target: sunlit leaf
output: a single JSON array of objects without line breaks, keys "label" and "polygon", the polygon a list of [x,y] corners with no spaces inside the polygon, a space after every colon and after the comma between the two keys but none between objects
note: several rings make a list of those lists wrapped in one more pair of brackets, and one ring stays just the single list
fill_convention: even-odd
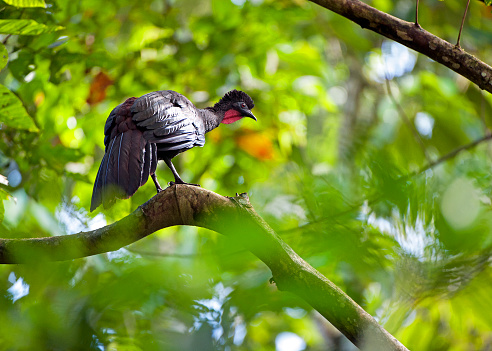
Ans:
[{"label": "sunlit leaf", "polygon": [[[257,211],[294,249],[389,328],[410,350],[486,350],[492,329],[490,253],[492,249],[492,165],[490,140],[452,155],[455,150],[487,134],[492,125],[492,96],[421,56],[409,67],[404,63],[415,53],[381,44],[382,38],[306,0],[255,1],[239,0],[168,0],[118,1],[101,4],[93,0],[62,0],[50,1],[8,0],[1,9],[1,26],[9,57],[0,57],[0,83],[14,91],[3,98],[8,103],[0,113],[0,174],[8,175],[9,187],[0,176],[0,236],[17,238],[85,232],[118,221],[157,193],[150,178],[130,199],[117,201],[116,206],[89,214],[93,185],[104,154],[104,127],[110,111],[125,99],[157,90],[171,89],[183,94],[199,108],[211,107],[228,90],[237,88],[253,96],[258,123],[249,119],[210,131],[204,148],[194,148],[172,159],[182,178],[223,195],[248,192]],[[279,293],[266,266],[237,243],[208,230],[176,225],[118,251],[65,262],[24,266],[0,265],[0,322],[0,337],[2,350],[79,349],[262,350],[274,349],[283,332],[291,332],[306,341],[305,349],[315,350],[349,344],[296,296]],[[419,18],[424,28],[443,38],[454,38],[466,4],[448,0],[435,6],[419,6]],[[465,44],[482,61],[490,57],[490,11],[481,4],[471,10],[463,30]],[[415,9],[415,0],[374,0],[370,6],[404,16],[398,9]],[[162,186],[174,177],[162,161],[156,171]],[[396,71],[390,85],[393,99],[389,98],[386,84],[374,79]],[[415,176],[421,168],[451,153],[452,157]],[[17,201],[2,201],[10,188]],[[414,124],[425,145],[417,142]],[[42,126],[42,133],[30,133],[37,125]],[[31,3],[39,8],[17,8]]]},{"label": "sunlit leaf", "polygon": [[[4,214],[5,211],[3,201],[4,200],[0,195],[0,225],[3,222]],[[0,190],[0,194],[2,192],[1,188]]]},{"label": "sunlit leaf", "polygon": [[0,70],[4,68],[6,65],[8,61],[8,52],[6,48],[3,44],[0,44]]},{"label": "sunlit leaf", "polygon": [[[9,195],[5,190],[0,187],[0,224],[3,222],[5,209],[4,206],[3,201],[8,199]],[[1,177],[5,178],[3,175],[0,175],[0,179]]]},{"label": "sunlit leaf", "polygon": [[0,84],[0,113],[1,117],[0,122],[7,126],[12,128],[28,130],[28,131],[35,132],[39,130],[32,119],[26,111],[22,103],[17,96],[4,86]]},{"label": "sunlit leaf", "polygon": [[44,33],[50,33],[56,31],[62,30],[64,28],[61,26],[50,26],[36,22],[37,21],[26,19],[21,19],[17,20],[0,20],[0,33],[6,34],[23,35],[38,35]]},{"label": "sunlit leaf", "polygon": [[19,7],[46,7],[44,0],[2,0],[6,3],[12,6]]},{"label": "sunlit leaf", "polygon": [[256,158],[260,160],[268,160],[273,158],[274,152],[272,143],[270,138],[264,133],[258,133],[252,132],[239,136],[237,139],[238,146],[245,151]]}]

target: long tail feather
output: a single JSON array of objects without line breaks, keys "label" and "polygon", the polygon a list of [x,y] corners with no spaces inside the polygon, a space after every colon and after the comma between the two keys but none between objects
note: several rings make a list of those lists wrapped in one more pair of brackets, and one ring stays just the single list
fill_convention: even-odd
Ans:
[{"label": "long tail feather", "polygon": [[103,178],[102,174],[105,168],[105,164],[107,160],[107,154],[105,154],[101,162],[96,178],[94,185],[92,197],[90,210],[91,212],[97,208],[102,202],[102,194],[103,182]]},{"label": "long tail feather", "polygon": [[91,212],[102,203],[105,208],[111,206],[117,198],[128,198],[134,194],[140,186],[144,185],[152,171],[155,172],[155,168],[157,163],[157,154],[154,162],[153,151],[157,149],[154,144],[148,143],[143,136],[142,132],[136,129],[132,129],[119,134],[112,139],[107,148],[99,169],[94,186],[91,203]]}]

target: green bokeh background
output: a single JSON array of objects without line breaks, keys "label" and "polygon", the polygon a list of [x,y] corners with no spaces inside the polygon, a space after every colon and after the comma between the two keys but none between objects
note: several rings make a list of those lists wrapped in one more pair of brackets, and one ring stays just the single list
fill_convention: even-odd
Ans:
[{"label": "green bokeh background", "polygon": [[[222,126],[207,135],[206,147],[193,149],[174,159],[182,178],[226,196],[247,191],[256,210],[296,252],[345,291],[411,350],[490,350],[492,346],[492,279],[491,146],[486,141],[420,173],[430,163],[491,132],[492,97],[441,65],[382,38],[325,9],[302,0],[190,0],[34,1],[0,3],[0,31],[3,40],[0,80],[0,174],[7,177],[11,185],[0,184],[0,234],[7,239],[67,234],[96,228],[119,220],[156,193],[150,181],[129,200],[120,201],[110,210],[88,213],[93,183],[103,154],[103,125],[111,109],[129,97],[169,88],[185,95],[199,107],[211,106],[229,89],[240,88],[253,97],[258,123],[248,120]],[[189,226],[164,229],[118,252],[60,263],[0,267],[0,350],[275,350],[281,332],[293,332],[303,339],[307,350],[350,350],[353,346],[300,299],[269,284],[270,271],[251,254],[219,234]],[[455,0],[420,2],[419,19],[424,29],[455,43],[465,3]],[[472,1],[461,39],[462,47],[489,64],[492,56],[492,14],[482,3]],[[368,4],[405,20],[413,21],[415,3],[411,1],[374,0]],[[163,185],[172,179],[171,172],[162,164],[156,172]],[[16,7],[27,3],[41,7]]]}]

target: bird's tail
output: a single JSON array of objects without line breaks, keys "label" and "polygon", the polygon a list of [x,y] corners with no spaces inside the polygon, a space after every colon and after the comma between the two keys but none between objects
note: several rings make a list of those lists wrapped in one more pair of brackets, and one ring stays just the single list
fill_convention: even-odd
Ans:
[{"label": "bird's tail", "polygon": [[91,203],[91,212],[95,209],[102,203],[104,208],[108,208],[115,202],[116,198],[128,198],[134,194],[140,186],[144,185],[148,179],[149,175],[155,173],[157,162],[157,148],[155,144],[146,141],[141,131],[137,129],[131,129],[119,134],[110,141],[106,148],[105,154],[101,162],[94,185]]}]

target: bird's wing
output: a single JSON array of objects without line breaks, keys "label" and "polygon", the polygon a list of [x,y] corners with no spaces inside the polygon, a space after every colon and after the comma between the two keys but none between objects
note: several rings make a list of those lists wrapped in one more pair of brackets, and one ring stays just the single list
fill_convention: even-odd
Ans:
[{"label": "bird's wing", "polygon": [[110,113],[105,126],[105,153],[96,177],[91,202],[91,211],[98,207],[101,203],[106,207],[110,206],[116,198],[127,198],[133,195],[139,187],[145,184],[150,174],[154,174],[157,166],[157,149],[156,145],[147,141],[144,136],[144,132],[138,128],[132,120],[131,108],[136,98],[131,98],[118,106]]},{"label": "bird's wing", "polygon": [[174,151],[178,153],[196,146],[203,146],[205,142],[203,123],[198,119],[196,107],[184,96],[173,91],[158,91],[144,95],[139,98],[131,98],[116,107],[109,115],[105,125],[105,153],[98,172],[94,186],[91,204],[91,212],[102,203],[106,207],[110,206],[116,198],[127,198],[133,195],[139,187],[145,184],[150,174],[155,174],[158,158],[157,151]]},{"label": "bird's wing", "polygon": [[159,151],[184,151],[195,146],[203,146],[205,141],[203,129],[197,118],[197,109],[187,98],[180,94],[173,91],[158,91],[147,94],[136,100],[132,107],[133,120],[139,128],[143,130],[144,138],[151,143],[157,143]]}]

